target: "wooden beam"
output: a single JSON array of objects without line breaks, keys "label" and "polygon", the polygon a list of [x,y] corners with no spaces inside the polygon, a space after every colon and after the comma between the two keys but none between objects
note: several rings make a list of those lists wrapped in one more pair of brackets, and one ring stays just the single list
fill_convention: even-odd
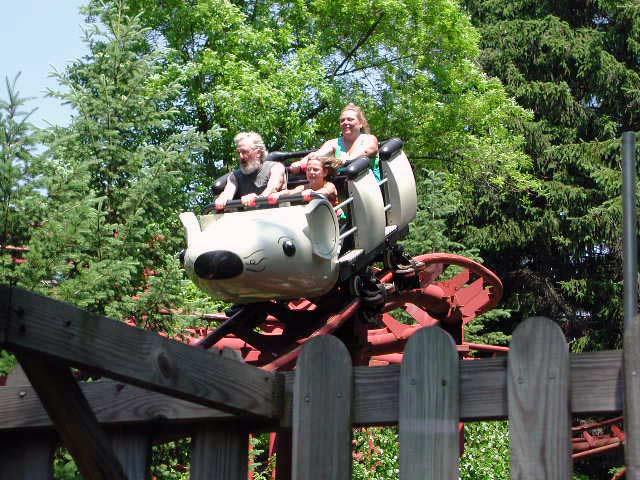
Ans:
[{"label": "wooden beam", "polygon": [[[214,420],[256,421],[254,416],[237,416],[189,402],[111,380],[107,379],[88,383],[80,382],[81,389],[96,415],[98,421],[106,427],[115,427],[129,424],[136,428],[145,423],[154,423],[165,426],[195,422],[202,420]],[[50,429],[53,425],[41,404],[33,387],[27,386],[18,387],[0,387],[0,431],[23,429]]]},{"label": "wooden beam", "polygon": [[80,472],[88,480],[128,480],[112,448],[110,441],[101,429],[89,405],[79,388],[68,367],[46,359],[36,354],[18,353],[18,359],[54,424],[64,444],[71,453]]},{"label": "wooden beam", "polygon": [[[228,421],[233,418],[251,421],[251,416],[235,417],[224,412],[117,382],[105,380],[80,385],[99,421],[106,425],[138,424],[155,420],[164,424],[183,424],[199,420]],[[622,351],[605,351],[571,355],[571,409],[574,414],[604,414],[622,412],[624,380],[622,372]],[[506,358],[460,361],[461,416],[463,421],[507,419]],[[399,366],[381,367],[354,367],[354,396],[352,413],[354,425],[396,424],[398,419]],[[51,424],[32,387],[0,387],[0,431],[27,428],[51,428]],[[294,374],[288,371],[285,376],[284,410],[280,426],[290,429],[291,423]],[[267,421],[256,425],[258,429],[276,425]]]},{"label": "wooden beam", "polygon": [[[605,351],[571,355],[571,411],[576,414],[618,413],[622,411],[624,382],[622,366],[622,351]],[[461,421],[466,421],[507,419],[506,357],[492,359],[484,359],[460,362]],[[352,416],[354,425],[390,425],[398,422],[398,405],[400,365],[380,367],[354,367],[354,396]],[[282,426],[291,427],[291,397],[293,389],[293,378],[288,373],[285,377],[285,409],[282,419]]]},{"label": "wooden beam", "polygon": [[276,374],[226,358],[214,353],[194,348],[151,332],[129,326],[121,322],[87,312],[68,304],[16,288],[0,287],[0,294],[10,297],[10,308],[4,312],[0,324],[7,324],[6,347],[14,350],[35,351],[79,367],[138,386],[232,413],[242,413],[264,418],[276,418],[280,416],[282,388]]}]

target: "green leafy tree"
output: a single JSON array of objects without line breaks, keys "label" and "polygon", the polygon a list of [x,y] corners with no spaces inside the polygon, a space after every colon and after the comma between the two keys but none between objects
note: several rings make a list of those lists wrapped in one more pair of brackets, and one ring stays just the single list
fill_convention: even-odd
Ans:
[{"label": "green leafy tree", "polygon": [[[239,130],[260,130],[271,149],[312,147],[337,134],[337,115],[349,100],[363,105],[378,137],[400,136],[408,141],[406,149],[417,168],[421,195],[429,189],[451,205],[431,214],[423,212],[417,223],[427,241],[413,236],[411,247],[416,253],[439,248],[464,251],[466,246],[446,231],[464,211],[464,199],[477,190],[489,195],[523,197],[540,187],[527,173],[531,160],[522,152],[525,137],[515,132],[530,116],[506,95],[501,83],[486,76],[476,65],[478,35],[456,1],[378,0],[350,4],[329,0],[282,2],[231,2],[220,0],[91,1],[84,12],[95,22],[86,35],[90,53],[58,76],[67,93],[55,94],[77,110],[69,127],[53,129],[46,140],[51,149],[43,169],[48,197],[42,225],[34,231],[28,263],[23,267],[22,284],[116,318],[134,318],[167,331],[176,324],[160,311],[168,307],[189,307],[203,301],[189,290],[171,254],[181,247],[177,213],[191,202],[189,191],[196,191],[200,202],[211,201],[206,194],[213,177],[230,166],[233,135]],[[447,172],[437,176],[428,170]]]},{"label": "green leafy tree", "polygon": [[[15,285],[19,278],[19,262],[23,260],[23,253],[19,249],[27,248],[33,228],[40,220],[44,197],[38,189],[38,168],[39,158],[36,152],[39,134],[37,130],[28,120],[32,110],[25,110],[29,100],[21,97],[17,88],[19,74],[11,81],[5,79],[6,99],[0,99],[0,284]],[[15,358],[7,352],[0,350],[0,376],[6,375],[14,366],[16,362]]]},{"label": "green leafy tree", "polygon": [[[465,0],[464,4],[482,35],[481,62],[487,72],[501,79],[510,94],[522,105],[534,112],[534,118],[520,125],[526,139],[526,149],[533,161],[532,172],[541,183],[541,190],[525,196],[506,192],[491,197],[478,192],[471,196],[458,230],[461,242],[477,245],[488,262],[497,265],[507,288],[506,305],[513,310],[515,322],[532,314],[546,315],[561,321],[574,351],[619,347],[622,316],[621,253],[621,202],[620,135],[624,130],[639,130],[638,103],[640,99],[640,5],[634,1],[576,1],[560,2],[519,0],[503,3],[486,0]],[[603,478],[610,463],[599,458],[600,469],[582,468],[593,478]]]},{"label": "green leafy tree", "polygon": [[179,81],[183,88],[181,114],[175,122],[208,135],[209,143],[199,162],[198,191],[205,193],[213,177],[229,166],[233,146],[231,140],[238,130],[256,130],[262,133],[271,149],[310,148],[338,134],[337,121],[339,110],[350,101],[362,104],[379,139],[398,135],[408,141],[406,149],[417,166],[454,172],[450,180],[453,189],[470,185],[470,177],[499,189],[527,189],[533,187],[526,173],[529,161],[520,148],[524,140],[513,132],[512,125],[526,121],[528,115],[507,97],[500,83],[485,76],[476,65],[478,35],[456,1],[376,0],[349,4],[333,0],[282,2],[231,2],[220,0],[172,0],[160,3],[143,0],[125,0],[129,13],[139,14],[142,23],[151,29],[148,36],[149,45],[168,45],[175,54],[168,59],[167,77]]}]

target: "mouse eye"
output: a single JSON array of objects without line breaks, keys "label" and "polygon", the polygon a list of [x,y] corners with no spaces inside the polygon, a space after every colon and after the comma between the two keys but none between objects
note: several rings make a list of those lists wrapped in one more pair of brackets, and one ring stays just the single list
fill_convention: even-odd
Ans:
[{"label": "mouse eye", "polygon": [[294,256],[296,252],[296,248],[294,243],[290,240],[286,239],[288,240],[283,241],[282,244],[283,251],[285,255],[289,257]]}]

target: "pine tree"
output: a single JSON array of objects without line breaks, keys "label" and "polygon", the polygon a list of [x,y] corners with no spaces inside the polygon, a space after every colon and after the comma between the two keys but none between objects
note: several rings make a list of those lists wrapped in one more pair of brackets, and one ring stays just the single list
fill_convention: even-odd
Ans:
[{"label": "pine tree", "polygon": [[58,76],[60,83],[67,91],[53,94],[72,106],[75,112],[68,127],[57,127],[48,132],[44,142],[50,147],[43,174],[47,196],[46,212],[42,226],[34,230],[27,263],[23,267],[22,283],[33,289],[38,289],[86,309],[121,319],[133,318],[145,325],[169,331],[178,327],[161,311],[183,306],[186,283],[174,257],[182,243],[182,231],[177,214],[188,207],[192,158],[201,148],[201,137],[193,131],[176,129],[173,124],[179,87],[175,82],[166,82],[161,73],[166,66],[159,52],[144,49],[146,32],[136,20],[115,9],[102,16],[104,27],[94,24],[85,37],[90,53]]},{"label": "pine tree", "polygon": [[507,286],[508,305],[518,312],[515,319],[537,314],[566,319],[565,326],[574,349],[611,348],[619,344],[621,281],[620,135],[624,130],[639,130],[640,74],[640,5],[633,1],[574,1],[560,2],[519,0],[503,3],[486,0],[466,0],[464,4],[482,34],[482,63],[487,72],[500,78],[509,92],[523,106],[533,111],[535,119],[520,126],[527,139],[526,149],[533,160],[533,171],[543,186],[542,190],[526,194],[490,195],[480,191],[469,197],[469,214],[460,219],[460,237],[464,242],[480,246],[483,256],[500,265],[500,272]]},{"label": "pine tree", "polygon": [[38,142],[38,133],[36,128],[28,122],[31,111],[24,111],[29,99],[22,98],[17,89],[19,74],[11,81],[5,80],[7,100],[0,100],[0,261],[2,266],[0,272],[0,283],[14,283],[16,279],[16,260],[22,257],[14,248],[25,248],[29,241],[32,226],[38,223],[40,208],[43,198],[37,187],[36,181],[37,159],[35,148]]}]

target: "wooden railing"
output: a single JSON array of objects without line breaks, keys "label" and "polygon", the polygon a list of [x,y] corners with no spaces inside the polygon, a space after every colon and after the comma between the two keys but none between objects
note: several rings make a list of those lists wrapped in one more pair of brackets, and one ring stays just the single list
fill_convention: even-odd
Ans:
[{"label": "wooden railing", "polygon": [[[560,327],[546,318],[531,318],[515,330],[508,357],[461,362],[449,335],[437,327],[423,329],[410,338],[402,366],[352,367],[347,349],[333,336],[316,337],[305,345],[294,373],[269,373],[221,354],[203,351],[20,289],[0,287],[0,346],[15,352],[31,385],[15,385],[11,378],[0,390],[0,479],[52,479],[51,452],[59,437],[69,450],[85,479],[149,479],[150,446],[154,440],[191,436],[191,479],[247,479],[249,432],[279,431],[278,479],[351,479],[351,435],[353,426],[398,424],[400,440],[400,479],[458,479],[459,421],[509,419],[512,478],[561,480],[571,478],[570,426],[572,414],[616,413],[622,411],[625,373],[629,376],[627,391],[638,392],[636,377],[638,326],[625,334],[626,373],[621,351],[570,355]],[[626,424],[628,478],[634,478],[634,448],[639,434],[637,423]],[[70,365],[109,379],[87,383],[74,380]],[[624,409],[634,420],[636,392]]]}]

